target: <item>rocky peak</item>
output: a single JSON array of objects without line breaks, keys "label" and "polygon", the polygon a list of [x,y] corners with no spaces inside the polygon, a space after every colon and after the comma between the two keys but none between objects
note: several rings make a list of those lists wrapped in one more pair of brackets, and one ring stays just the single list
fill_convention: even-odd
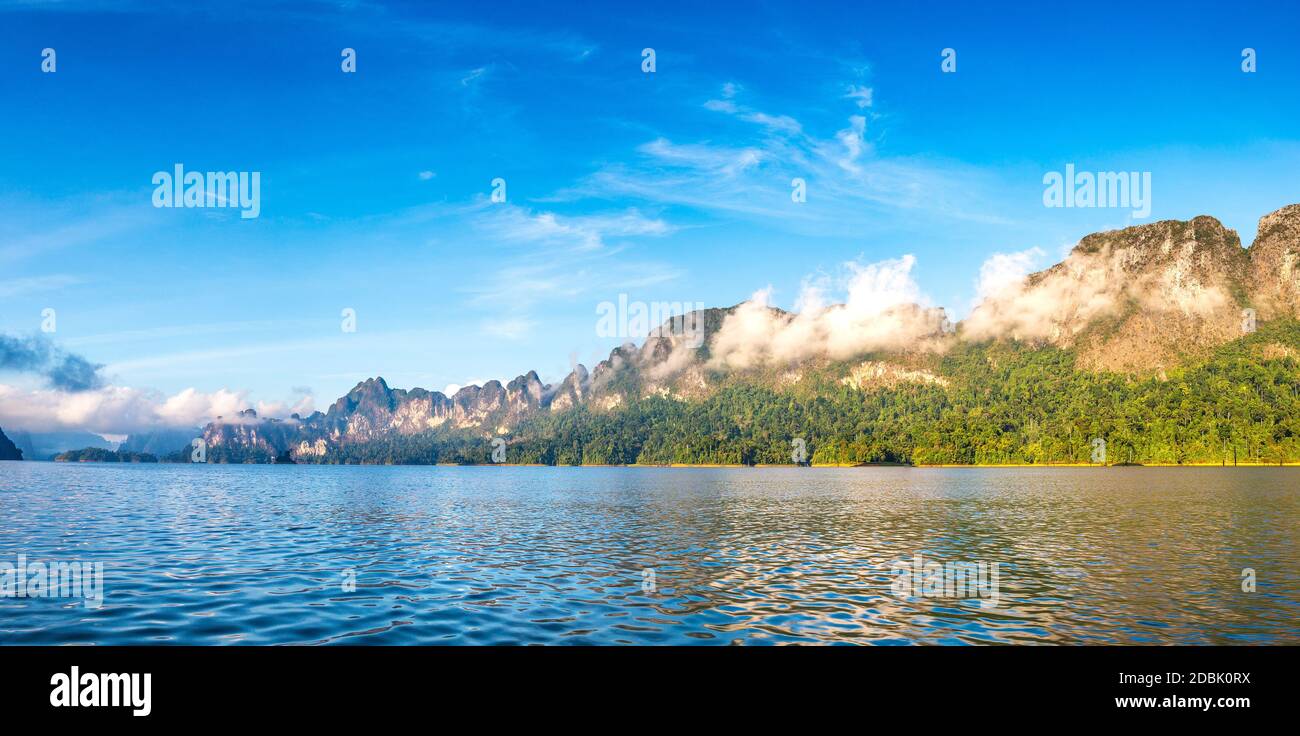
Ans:
[{"label": "rocky peak", "polygon": [[1256,237],[1249,250],[1250,265],[1251,297],[1260,319],[1300,315],[1300,204],[1291,204],[1260,218]]},{"label": "rocky peak", "polygon": [[506,401],[512,412],[531,411],[540,408],[548,391],[549,387],[542,383],[536,372],[531,371],[514,379],[506,387]]},{"label": "rocky peak", "polygon": [[1285,206],[1265,215],[1260,218],[1255,242],[1280,238],[1293,242],[1300,237],[1300,203]]},{"label": "rocky peak", "polygon": [[1028,277],[1022,285],[984,301],[963,324],[964,333],[979,337],[1008,337],[1077,348],[1081,367],[1100,370],[1137,371],[1165,368],[1239,335],[1251,259],[1236,233],[1211,216],[1200,216],[1188,221],[1168,220],[1085,236],[1064,261]]},{"label": "rocky peak", "polygon": [[371,412],[377,411],[384,412],[391,412],[395,407],[395,398],[394,394],[382,377],[374,377],[359,383],[344,396],[339,399],[332,405],[327,413],[330,417],[362,411]]},{"label": "rocky peak", "polygon": [[1168,220],[1085,236],[1072,251],[1071,257],[1105,259],[1119,273],[1132,275],[1168,267],[1183,268],[1188,275],[1207,281],[1242,280],[1249,259],[1236,232],[1226,227],[1216,218],[1203,215],[1188,221]]}]

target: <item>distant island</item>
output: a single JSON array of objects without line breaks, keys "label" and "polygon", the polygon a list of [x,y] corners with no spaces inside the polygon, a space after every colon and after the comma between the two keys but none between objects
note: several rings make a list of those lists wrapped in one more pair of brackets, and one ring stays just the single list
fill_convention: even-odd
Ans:
[{"label": "distant island", "polygon": [[109,462],[132,463],[158,463],[158,458],[153,454],[124,451],[116,451],[93,447],[61,453],[54,457],[54,462]]}]

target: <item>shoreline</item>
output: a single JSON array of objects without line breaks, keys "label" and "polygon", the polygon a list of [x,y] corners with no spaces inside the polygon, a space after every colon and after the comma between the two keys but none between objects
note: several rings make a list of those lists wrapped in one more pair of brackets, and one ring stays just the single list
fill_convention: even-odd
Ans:
[{"label": "shoreline", "polygon": [[598,464],[554,465],[542,463],[305,463],[241,463],[121,462],[82,460],[73,462],[45,460],[1,460],[6,462],[76,466],[81,465],[154,465],[163,466],[186,465],[224,465],[229,466],[254,465],[341,466],[434,467],[525,467],[606,468],[740,469],[805,468],[817,469],[838,468],[938,468],[946,469],[977,468],[995,468],[999,469],[1018,468],[1032,469],[1083,468],[1238,468],[1289,468],[1300,467],[1300,461],[1279,463],[1241,462],[1233,464],[1211,463],[1151,463],[1129,464],[1055,463],[1050,464],[1016,463],[996,464],[919,464],[897,463],[814,463],[805,465],[785,464],[727,464],[707,463],[701,464],[669,463]]}]

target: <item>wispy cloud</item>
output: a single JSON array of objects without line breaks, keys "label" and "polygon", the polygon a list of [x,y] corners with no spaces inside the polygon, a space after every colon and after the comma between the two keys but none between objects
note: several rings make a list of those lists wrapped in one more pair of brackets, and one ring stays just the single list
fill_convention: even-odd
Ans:
[{"label": "wispy cloud", "polygon": [[736,103],[732,97],[735,93],[735,89],[724,86],[723,99],[708,100],[704,105],[706,109],[736,116],[743,120],[756,124],[774,131],[790,134],[797,134],[802,132],[802,127],[796,119],[787,115],[774,115],[750,108]]},{"label": "wispy cloud", "polygon": [[853,100],[859,109],[871,107],[873,103],[873,88],[855,84],[848,84],[844,98]]},{"label": "wispy cloud", "polygon": [[46,275],[4,280],[0,280],[0,299],[17,297],[29,294],[51,292],[85,282],[82,277],[68,274],[50,274]]},{"label": "wispy cloud", "polygon": [[483,66],[469,70],[460,78],[460,85],[463,87],[469,87],[476,84],[490,73],[492,68],[491,66]]},{"label": "wispy cloud", "polygon": [[[708,212],[765,218],[799,232],[818,231],[850,232],[878,222],[879,215],[913,211],[961,221],[1007,223],[998,213],[992,193],[998,184],[985,171],[956,163],[912,157],[879,155],[872,137],[866,110],[875,103],[873,89],[849,83],[842,97],[853,105],[831,134],[818,136],[792,114],[768,112],[741,101],[742,89],[733,82],[722,87],[720,97],[703,102],[704,108],[754,126],[750,135],[738,134],[725,143],[710,141],[678,141],[659,136],[637,147],[637,157],[604,166],[558,196],[579,199],[585,197],[620,198],[684,206]],[[800,177],[807,185],[807,201],[795,204],[791,198],[791,180]]]},{"label": "wispy cloud", "polygon": [[476,226],[499,241],[543,247],[571,253],[601,249],[620,239],[641,236],[664,236],[674,230],[662,219],[644,216],[639,210],[632,209],[622,212],[572,216],[564,216],[551,212],[532,212],[518,206],[507,205],[483,210]]},{"label": "wispy cloud", "polygon": [[300,329],[314,326],[319,327],[327,324],[319,320],[301,319],[282,319],[278,320],[257,320],[167,325],[71,337],[62,340],[63,344],[72,347],[81,347],[110,344],[117,345],[169,340],[174,338],[194,336],[206,336]]},{"label": "wispy cloud", "polygon": [[150,211],[147,204],[103,204],[100,197],[90,201],[81,199],[53,204],[30,201],[11,201],[8,206],[0,208],[0,249],[0,264],[32,259],[66,249],[102,242],[127,233],[142,231],[156,223],[148,218]]},{"label": "wispy cloud", "polygon": [[489,308],[497,314],[486,322],[492,335],[517,339],[531,330],[536,321],[529,312],[537,303],[570,301],[583,295],[598,294],[607,299],[610,293],[667,282],[680,277],[679,269],[655,261],[634,256],[636,242],[643,238],[663,237],[676,229],[661,218],[646,216],[637,209],[569,217],[550,212],[537,212],[513,205],[500,205],[481,211],[474,226],[496,244],[509,247],[509,252],[488,256],[500,262],[481,281],[466,288],[472,304]]},{"label": "wispy cloud", "polygon": [[506,49],[518,52],[544,53],[575,63],[584,62],[598,51],[600,45],[578,33],[561,29],[545,29],[520,25],[495,24],[491,25],[463,22],[407,19],[396,27],[399,31],[424,40],[444,50]]},{"label": "wispy cloud", "polygon": [[534,330],[538,324],[535,320],[520,318],[504,318],[502,319],[489,319],[481,323],[481,328],[485,333],[508,340],[519,340]]}]

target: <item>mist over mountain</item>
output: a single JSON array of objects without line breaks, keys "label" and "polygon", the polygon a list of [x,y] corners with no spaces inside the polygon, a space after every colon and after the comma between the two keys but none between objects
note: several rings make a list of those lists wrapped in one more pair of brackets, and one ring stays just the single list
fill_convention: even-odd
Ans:
[{"label": "mist over mountain", "polygon": [[11,440],[22,450],[24,459],[45,461],[52,460],[54,456],[63,452],[90,447],[115,451],[117,443],[108,441],[101,436],[90,432],[79,431],[30,432],[25,430],[11,430]]},{"label": "mist over mountain", "polygon": [[[734,307],[705,309],[666,323],[638,345],[623,344],[589,371],[580,364],[556,385],[544,384],[535,372],[461,389],[451,396],[419,388],[395,390],[380,377],[364,380],[324,411],[283,420],[261,419],[251,410],[212,422],[201,431],[212,462],[269,462],[282,455],[300,462],[487,462],[497,437],[512,452],[509,462],[789,462],[789,440],[800,436],[827,462],[1073,462],[1092,437],[1111,436],[1134,460],[1182,462],[1300,452],[1282,405],[1299,397],[1295,367],[1300,344],[1294,320],[1300,311],[1300,205],[1291,205],[1264,217],[1250,249],[1213,217],[1165,221],[1085,236],[1062,262],[988,293],[966,320],[953,325],[942,308],[921,305],[907,275],[912,263],[906,258],[858,269],[843,304],[825,304],[817,293],[804,294],[797,314],[770,307],[762,294]],[[1190,389],[1199,403],[1190,408],[1152,404]],[[1193,412],[1177,421],[1200,439],[1164,432],[1181,412]],[[1282,395],[1262,416],[1250,407],[1274,391]],[[1139,433],[1166,433],[1142,446]],[[1224,392],[1246,393],[1235,408]]]},{"label": "mist over mountain", "polygon": [[1136,371],[1171,367],[1241,334],[1242,310],[1255,302],[1251,295],[1275,285],[1273,279],[1262,280],[1256,290],[1249,279],[1253,251],[1243,249],[1236,234],[1213,218],[1202,216],[1187,222],[1169,221],[1086,236],[1064,261],[984,301],[963,324],[963,336],[973,340],[1010,338],[1077,348],[1082,366],[1099,370]]},{"label": "mist over mountain", "polygon": [[202,427],[176,429],[172,428],[161,428],[149,431],[134,433],[128,436],[116,449],[120,452],[159,455],[166,454],[174,451],[179,447],[189,445],[193,439],[200,436]]}]

